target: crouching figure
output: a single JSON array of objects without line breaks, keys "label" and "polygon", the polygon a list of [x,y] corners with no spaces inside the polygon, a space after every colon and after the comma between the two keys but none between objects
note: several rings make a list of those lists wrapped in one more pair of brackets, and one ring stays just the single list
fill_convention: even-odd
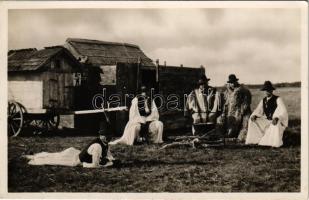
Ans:
[{"label": "crouching figure", "polygon": [[133,145],[135,141],[139,141],[145,139],[149,142],[154,143],[162,143],[163,131],[163,123],[159,119],[159,113],[156,105],[154,100],[151,101],[150,97],[146,94],[147,90],[146,86],[142,86],[140,90],[140,94],[138,95],[132,100],[131,105],[129,112],[129,120],[125,127],[122,137],[116,140],[109,143],[111,145],[120,144]]}]

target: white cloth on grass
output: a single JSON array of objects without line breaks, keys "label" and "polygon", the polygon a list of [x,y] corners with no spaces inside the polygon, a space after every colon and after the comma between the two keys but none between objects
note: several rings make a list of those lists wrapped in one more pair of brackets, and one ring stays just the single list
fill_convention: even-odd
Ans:
[{"label": "white cloth on grass", "polygon": [[[265,146],[280,147],[283,143],[282,139],[284,130],[288,125],[288,114],[285,106],[281,98],[279,96],[276,101],[277,103],[277,107],[273,115],[273,119],[278,117],[278,123],[275,125],[272,124],[272,120],[268,120],[265,115],[263,109],[263,100],[261,100],[257,107],[252,114],[250,118],[248,126],[248,131],[246,139],[246,144],[256,144]],[[254,122],[250,119],[254,115],[258,117]]]},{"label": "white cloth on grass", "polygon": [[163,132],[163,124],[159,119],[159,114],[158,110],[154,101],[152,101],[151,110],[152,108],[151,113],[149,116],[145,117],[140,115],[138,107],[138,100],[136,96],[132,101],[131,103],[131,107],[129,113],[129,120],[125,127],[124,132],[121,138],[118,139],[109,143],[110,145],[123,144],[129,145],[133,145],[135,139],[139,137],[139,134],[141,129],[141,125],[142,123],[151,122],[149,125],[149,131],[148,129],[150,141],[154,143],[161,143],[163,142],[162,138]]},{"label": "white cloth on grass", "polygon": [[28,164],[33,165],[52,165],[71,166],[76,166],[80,164],[81,164],[79,157],[80,150],[73,148],[75,147],[71,147],[69,148],[64,150],[60,152],[51,153],[49,152],[43,152],[32,155],[28,155],[25,157],[31,160],[28,163]]}]

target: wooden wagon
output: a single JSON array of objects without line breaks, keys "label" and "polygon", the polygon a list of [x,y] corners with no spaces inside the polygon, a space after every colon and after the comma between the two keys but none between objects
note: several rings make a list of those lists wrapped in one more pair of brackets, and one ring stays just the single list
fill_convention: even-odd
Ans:
[{"label": "wooden wagon", "polygon": [[[180,66],[159,65],[159,62],[155,63],[143,53],[138,46],[124,43],[116,43],[78,39],[68,39],[64,46],[49,47],[42,50],[30,49],[13,50],[8,53],[9,101],[8,108],[8,126],[10,135],[18,135],[23,127],[33,125],[44,131],[56,129],[60,119],[59,114],[74,114],[70,122],[71,128],[90,131],[97,131],[99,127],[100,116],[93,113],[93,97],[105,90],[104,96],[109,97],[114,94],[120,95],[122,99],[126,99],[125,94],[135,94],[141,84],[145,85],[149,88],[155,88],[157,92],[167,99],[170,94],[179,97],[180,101],[177,108],[172,111],[166,109],[165,100],[160,111],[160,118],[165,125],[165,129],[178,129],[184,127],[182,109],[184,102],[184,95],[190,93],[200,75],[205,73],[205,68],[191,68]],[[113,122],[114,136],[120,136],[128,119],[128,112],[117,112],[110,115]],[[84,110],[89,115],[76,115],[75,110]],[[121,106],[110,104],[111,107],[124,106],[131,106],[122,102]]]},{"label": "wooden wagon", "polygon": [[96,70],[96,68],[86,68],[88,73],[86,83],[82,76],[85,72],[85,67],[65,48],[61,46],[49,47],[41,50],[31,49],[12,50],[8,54],[8,118],[8,132],[9,136],[18,136],[24,128],[32,127],[39,133],[45,132],[57,129],[60,121],[60,115],[82,115],[102,113],[106,111],[114,111],[125,110],[126,106],[108,109],[94,109],[88,101],[88,97],[85,93],[99,92],[103,87],[98,88],[94,77],[88,74]]},{"label": "wooden wagon", "polygon": [[9,51],[8,56],[8,134],[11,136],[17,136],[25,126],[33,126],[44,131],[56,129],[59,124],[60,118],[58,114],[74,109],[74,104],[73,99],[75,87],[79,87],[81,65],[72,55],[72,54],[63,47],[56,46],[46,48],[41,50],[33,49],[25,49]]}]

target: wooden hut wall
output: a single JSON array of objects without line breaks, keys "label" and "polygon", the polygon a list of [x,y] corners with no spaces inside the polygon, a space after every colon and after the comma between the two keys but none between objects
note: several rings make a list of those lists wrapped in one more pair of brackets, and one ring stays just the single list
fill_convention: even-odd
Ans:
[{"label": "wooden hut wall", "polygon": [[8,75],[8,81],[41,81],[42,79],[42,72],[31,72],[25,71],[27,72],[22,71],[18,71],[16,72],[9,72]]},{"label": "wooden hut wall", "polygon": [[[138,74],[138,69],[139,65],[135,63],[117,63],[116,80],[116,93],[120,95],[121,99],[121,106],[128,106],[128,108],[130,108],[131,102],[136,93],[137,88],[139,79]],[[114,129],[117,136],[121,136],[125,127],[126,124],[129,118],[129,112],[127,111],[119,111],[121,112],[116,112],[111,115],[112,119],[116,120],[115,121]],[[132,95],[133,96],[128,96],[128,95]]]},{"label": "wooden hut wall", "polygon": [[[82,84],[80,87],[75,88],[75,110],[94,110],[93,99],[96,95],[100,95],[96,102],[96,106],[100,106],[103,102],[105,108],[107,106],[107,102],[109,97],[113,94],[117,94],[116,83],[116,66],[99,66],[85,65],[83,72],[86,76],[86,80]],[[75,128],[82,130],[86,130],[96,134],[99,130],[100,121],[105,117],[99,114],[90,114],[88,115],[75,115],[74,120]],[[114,131],[117,126],[115,113],[109,113],[112,124],[112,128]],[[102,97],[104,98],[104,102],[102,101]],[[109,105],[114,107],[116,105]],[[104,75],[101,73],[105,73]],[[104,68],[104,70],[101,69]]]},{"label": "wooden hut wall", "polygon": [[17,72],[9,72],[8,75],[8,99],[16,101],[22,104],[29,112],[29,109],[38,111],[42,109],[43,107],[43,88],[42,73],[40,72],[27,72],[19,71]]},{"label": "wooden hut wall", "polygon": [[205,73],[205,69],[203,68],[189,68],[181,67],[163,66],[159,66],[159,88],[160,94],[162,94],[166,99],[169,95],[174,94],[175,94],[180,97],[180,102],[179,109],[183,108],[184,101],[184,96],[185,94],[189,94],[195,86],[200,76]]},{"label": "wooden hut wall", "polygon": [[[159,91],[164,97],[167,101],[168,96],[172,94],[177,95],[179,98],[178,110],[167,110],[166,100],[165,102],[160,110],[160,120],[163,121],[165,130],[173,130],[189,128],[188,124],[186,124],[183,114],[184,103],[185,99],[185,94],[189,94],[195,86],[200,76],[205,73],[205,68],[191,68],[179,67],[163,66],[159,66]],[[176,99],[172,99],[173,101]]]},{"label": "wooden hut wall", "polygon": [[56,57],[46,66],[45,66],[48,70],[43,73],[43,79],[44,83],[43,85],[44,89],[43,94],[44,98],[43,99],[43,107],[48,109],[49,108],[56,108],[62,110],[74,109],[74,90],[73,79],[74,73],[80,71],[74,67],[72,61],[71,63],[67,57],[60,55]]}]

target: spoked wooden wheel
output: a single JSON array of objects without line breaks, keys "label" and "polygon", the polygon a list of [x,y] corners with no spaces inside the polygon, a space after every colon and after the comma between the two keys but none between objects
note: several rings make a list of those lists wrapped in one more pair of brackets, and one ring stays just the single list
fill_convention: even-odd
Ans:
[{"label": "spoked wooden wheel", "polygon": [[36,129],[35,133],[40,134],[52,131],[57,129],[60,121],[60,116],[56,114],[41,114],[37,115],[31,114],[33,115],[30,115],[32,119],[30,125],[31,126]]},{"label": "spoked wooden wheel", "polygon": [[21,131],[23,127],[24,118],[23,116],[23,112],[19,104],[16,102],[11,101],[11,102],[8,103],[8,122],[7,120],[8,128],[8,135],[14,137],[16,137]]},{"label": "spoked wooden wheel", "polygon": [[57,129],[59,125],[60,120],[60,116],[58,114],[56,115],[50,115],[47,120],[44,120],[43,123],[44,126],[47,131],[52,131]]}]

